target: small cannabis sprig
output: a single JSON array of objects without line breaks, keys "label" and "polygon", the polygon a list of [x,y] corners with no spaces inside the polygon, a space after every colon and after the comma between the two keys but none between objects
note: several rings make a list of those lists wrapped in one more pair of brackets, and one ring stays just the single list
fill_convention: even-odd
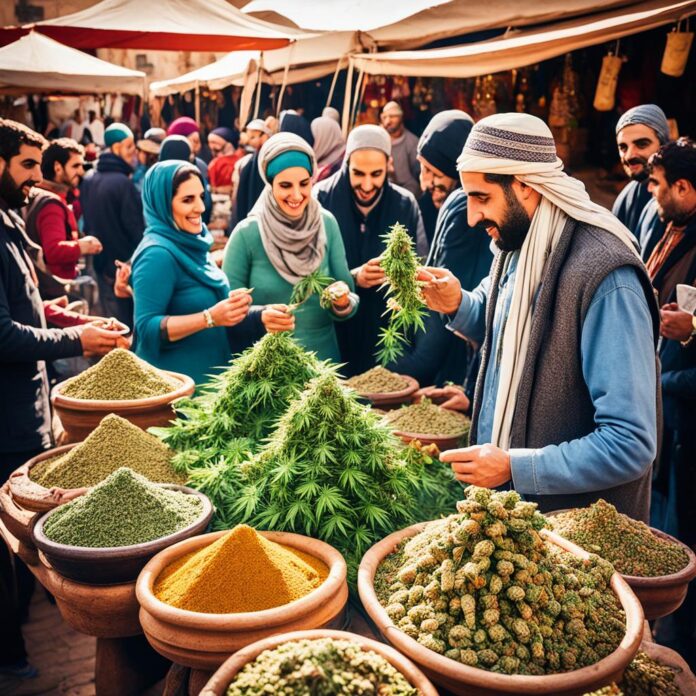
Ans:
[{"label": "small cannabis sprig", "polygon": [[410,330],[425,330],[424,320],[426,308],[421,289],[416,279],[418,268],[418,258],[414,249],[414,244],[405,226],[396,222],[384,236],[386,248],[382,256],[381,265],[387,278],[387,309],[385,313],[389,313],[389,324],[381,330],[376,357],[381,364],[385,365],[401,356],[407,343],[406,332]]},{"label": "small cannabis sprig", "polygon": [[318,269],[311,273],[300,280],[293,288],[289,305],[290,310],[293,311],[298,307],[309,299],[312,295],[317,294],[322,298],[325,289],[335,281],[332,277],[322,274]]}]

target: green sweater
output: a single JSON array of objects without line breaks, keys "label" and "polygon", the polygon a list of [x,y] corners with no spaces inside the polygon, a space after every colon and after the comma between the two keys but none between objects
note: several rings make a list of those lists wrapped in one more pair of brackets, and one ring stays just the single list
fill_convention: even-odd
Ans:
[{"label": "green sweater", "polygon": [[[256,218],[247,217],[235,227],[226,247],[222,267],[233,289],[244,287],[254,288],[252,296],[254,305],[288,304],[294,286],[285,280],[275,269],[268,258],[263,246]],[[340,363],[340,355],[333,322],[341,319],[331,311],[321,308],[318,295],[313,295],[296,310],[295,316],[296,320],[294,336],[303,347],[316,353],[319,359],[329,359]],[[353,292],[355,286],[347,264],[342,237],[336,220],[330,212],[322,210],[326,234],[326,249],[319,270],[323,274],[345,282]],[[357,306],[347,318],[352,316]]]}]

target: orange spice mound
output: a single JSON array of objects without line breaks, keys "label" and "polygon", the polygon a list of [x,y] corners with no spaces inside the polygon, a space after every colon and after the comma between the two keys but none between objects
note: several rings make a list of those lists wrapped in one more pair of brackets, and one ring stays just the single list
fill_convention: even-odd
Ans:
[{"label": "orange spice mound", "polygon": [[328,575],[328,567],[316,558],[266,539],[248,525],[238,525],[209,546],[184,556],[168,566],[155,581],[154,592],[158,599],[177,608],[196,612],[221,614],[260,611],[280,606],[305,596],[322,584]]}]

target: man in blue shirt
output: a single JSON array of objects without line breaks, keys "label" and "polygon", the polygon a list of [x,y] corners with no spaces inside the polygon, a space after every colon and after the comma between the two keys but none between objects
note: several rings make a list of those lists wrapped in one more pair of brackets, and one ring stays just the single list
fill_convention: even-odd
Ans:
[{"label": "man in blue shirt", "polygon": [[485,226],[499,250],[489,276],[472,292],[462,291],[458,279],[445,269],[426,268],[420,274],[429,308],[451,315],[450,328],[481,346],[482,356],[472,414],[471,447],[443,452],[441,459],[450,463],[460,482],[493,488],[511,484],[528,499],[538,502],[542,511],[586,505],[602,497],[636,520],[648,518],[651,465],[655,457],[657,388],[655,351],[659,319],[649,280],[628,230],[604,209],[591,203],[582,183],[565,175],[549,128],[538,118],[524,114],[500,114],[482,119],[471,132],[458,163],[462,185],[468,196],[468,224]]}]

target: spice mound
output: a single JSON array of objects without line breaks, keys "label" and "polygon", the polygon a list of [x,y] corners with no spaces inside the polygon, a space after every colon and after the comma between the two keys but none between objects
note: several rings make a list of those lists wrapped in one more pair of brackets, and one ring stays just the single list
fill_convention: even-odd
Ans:
[{"label": "spice mound", "polygon": [[265,651],[240,671],[228,687],[227,696],[247,696],[251,694],[307,694],[353,696],[375,694],[382,696],[417,696],[418,692],[386,659],[372,651],[362,649],[360,645],[348,641],[324,638],[313,640],[304,640],[287,642],[274,649]]},{"label": "spice mound", "polygon": [[625,633],[625,616],[609,584],[614,569],[608,562],[592,555],[587,561],[562,551],[552,551],[538,532],[547,522],[533,503],[523,502],[515,491],[496,492],[471,486],[465,490],[466,499],[457,503],[458,514],[428,524],[422,532],[407,540],[379,566],[375,581],[376,594],[396,626],[425,647],[463,664],[505,674],[541,675],[569,671],[592,665],[616,650]]},{"label": "spice mound", "polygon": [[427,399],[423,399],[420,403],[407,406],[389,412],[386,417],[391,425],[397,430],[408,433],[415,433],[431,435],[438,435],[463,436],[468,432],[470,423],[467,417],[457,412],[439,407]]},{"label": "spice mound", "polygon": [[611,684],[594,691],[583,694],[583,696],[625,696],[623,692],[615,684]]},{"label": "spice mound", "polygon": [[150,365],[127,350],[118,348],[107,354],[97,363],[67,383],[62,389],[62,395],[81,400],[132,400],[164,395],[173,391],[180,386],[180,382]]},{"label": "spice mound", "polygon": [[377,366],[369,370],[346,380],[346,384],[361,394],[389,393],[401,391],[408,386],[408,381],[402,376],[390,371],[381,366]]},{"label": "spice mound", "polygon": [[268,540],[247,525],[239,525],[208,546],[186,555],[166,568],[155,583],[154,593],[162,602],[190,611],[221,614],[260,611],[284,605],[305,596],[322,584],[329,574],[325,564],[309,555]]},{"label": "spice mound", "polygon": [[625,696],[682,696],[682,692],[675,680],[675,671],[668,666],[653,659],[644,652],[640,651],[625,670],[620,686]]},{"label": "spice mound", "polygon": [[125,466],[155,482],[184,484],[185,476],[175,473],[171,465],[173,452],[157,438],[115,414],[108,414],[87,438],[64,455],[40,462],[30,469],[29,476],[36,483],[47,488],[56,487],[69,489],[94,486],[120,467]]},{"label": "spice mound", "polygon": [[687,553],[681,546],[655,536],[647,525],[618,512],[614,506],[601,499],[587,508],[580,508],[561,513],[550,518],[554,531],[588,551],[599,555],[613,564],[616,570],[622,574],[643,577],[654,577],[677,573],[688,564],[689,559]]},{"label": "spice mound", "polygon": [[172,534],[194,523],[202,513],[202,503],[199,497],[181,492],[169,490],[151,482],[141,475],[123,467],[117,470],[86,494],[60,507],[45,520],[44,531],[47,538],[57,543],[81,547],[100,548],[120,547],[147,542]]}]

